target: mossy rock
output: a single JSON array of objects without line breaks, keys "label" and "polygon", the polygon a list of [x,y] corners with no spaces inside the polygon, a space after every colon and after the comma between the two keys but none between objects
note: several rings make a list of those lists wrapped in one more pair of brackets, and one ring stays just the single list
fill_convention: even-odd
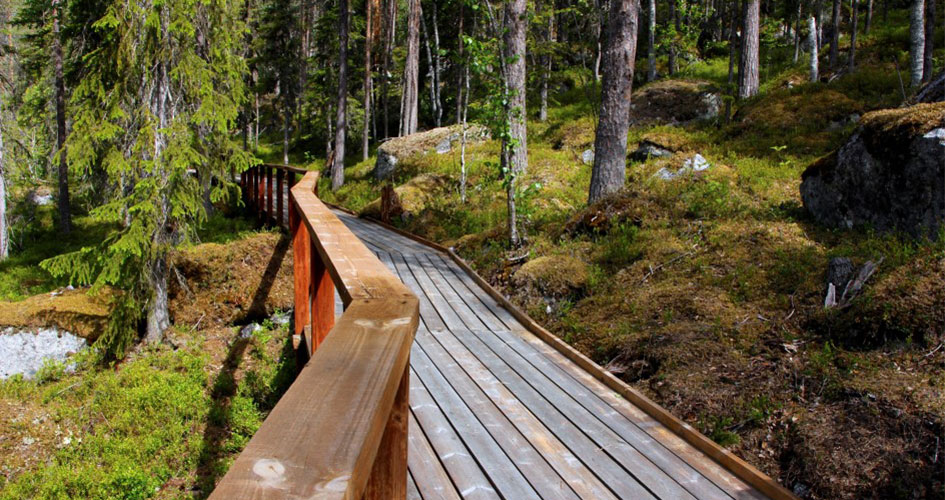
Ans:
[{"label": "mossy rock", "polygon": [[527,262],[512,275],[512,283],[526,293],[537,292],[544,296],[559,298],[571,296],[582,293],[588,285],[588,273],[586,264],[577,258],[563,255],[541,256]]},{"label": "mossy rock", "polygon": [[[451,151],[452,147],[462,139],[462,126],[457,124],[449,127],[441,127],[387,140],[378,147],[377,158],[374,168],[375,178],[382,179],[391,178],[396,170],[398,165],[408,158],[430,152],[445,153]],[[489,137],[488,129],[477,125],[471,124],[467,126],[466,135],[467,143],[481,142]]]},{"label": "mossy rock", "polygon": [[91,344],[104,332],[110,311],[109,302],[115,292],[105,289],[93,295],[82,289],[39,294],[18,302],[0,302],[0,325],[19,327],[56,327],[87,339]]},{"label": "mossy rock", "polygon": [[590,148],[594,143],[596,124],[593,118],[585,116],[574,120],[569,120],[552,126],[544,133],[542,138],[551,144],[554,149],[578,151]]},{"label": "mossy rock", "polygon": [[645,86],[634,93],[631,99],[630,119],[632,125],[685,123],[700,120],[709,120],[717,118],[721,108],[722,100],[719,89],[709,82],[697,80],[662,80]]}]

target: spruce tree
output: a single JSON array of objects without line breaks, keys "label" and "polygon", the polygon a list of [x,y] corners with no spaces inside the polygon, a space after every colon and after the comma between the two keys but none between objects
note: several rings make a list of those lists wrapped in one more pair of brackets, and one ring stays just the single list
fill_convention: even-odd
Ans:
[{"label": "spruce tree", "polygon": [[251,159],[229,138],[245,95],[243,76],[247,68],[240,54],[244,25],[240,15],[242,3],[216,0],[110,0],[103,16],[92,25],[103,41],[100,47],[84,57],[85,73],[75,88],[71,101],[75,121],[67,143],[69,164],[82,172],[101,162],[113,187],[109,199],[90,213],[94,219],[114,226],[102,243],[44,261],[42,265],[54,275],[67,276],[74,282],[93,284],[93,291],[110,286],[118,289],[108,327],[101,338],[106,353],[120,357],[134,338],[135,327],[146,318],[146,340],[157,343],[169,325],[168,298],[169,256],[175,246],[193,238],[195,229],[206,217],[200,186],[192,171],[201,168],[215,179],[211,193],[212,201],[224,200],[231,191],[227,172],[245,170]]}]

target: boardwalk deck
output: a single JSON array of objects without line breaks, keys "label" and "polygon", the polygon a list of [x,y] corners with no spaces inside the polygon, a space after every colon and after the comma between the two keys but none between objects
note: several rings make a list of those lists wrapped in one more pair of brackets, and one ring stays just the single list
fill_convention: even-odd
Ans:
[{"label": "boardwalk deck", "polygon": [[408,498],[428,500],[443,498],[571,499],[656,498],[681,499],[756,499],[765,497],[531,333],[448,257],[435,250],[372,223],[336,211],[336,215],[420,298],[421,322],[411,354],[408,460]]}]

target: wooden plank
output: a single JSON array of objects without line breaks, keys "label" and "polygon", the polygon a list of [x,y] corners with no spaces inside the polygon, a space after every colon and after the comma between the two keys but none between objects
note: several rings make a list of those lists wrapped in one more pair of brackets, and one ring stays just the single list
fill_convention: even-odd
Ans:
[{"label": "wooden plank", "polygon": [[278,226],[282,226],[284,223],[284,204],[285,192],[284,179],[286,172],[282,169],[277,169],[276,174],[276,198],[277,200],[275,221]]},{"label": "wooden plank", "polygon": [[431,253],[433,250],[425,246],[401,235],[390,231],[373,223],[373,221],[366,220],[350,214],[342,212],[337,212],[339,218],[349,226],[355,234],[359,236],[366,235],[369,237],[382,239],[386,244],[394,248],[398,248],[400,252],[411,253]]},{"label": "wooden plank", "polygon": [[418,319],[417,303],[396,298],[353,301],[325,341],[266,419],[211,495],[215,499],[244,498],[359,498],[364,489],[407,365],[411,346]]},{"label": "wooden plank", "polygon": [[[547,377],[538,381],[528,376],[524,376],[535,385],[547,383],[557,385],[561,391],[583,407],[655,465],[675,479],[679,484],[696,497],[708,499],[726,499],[728,495],[635,424],[598,398],[584,385],[567,376],[562,376],[555,370],[541,370],[547,365],[530,363],[533,368]],[[519,371],[528,361],[523,354],[509,347],[507,339],[515,336],[511,332],[481,331],[480,338],[488,343],[491,349],[508,362]],[[427,271],[436,286],[442,291],[449,287],[450,291],[443,294],[447,296],[455,295],[455,301],[464,300],[471,304],[475,304],[472,294],[463,294],[466,298],[461,298],[456,292],[466,290],[458,279],[445,280],[440,276],[440,270],[431,266]],[[471,309],[467,303],[463,303],[463,307]],[[541,361],[542,355],[533,356]],[[457,303],[449,302],[455,308]]]},{"label": "wooden plank", "polygon": [[408,365],[404,370],[387,423],[384,433],[377,451],[369,478],[362,499],[367,500],[401,500],[406,498],[408,469],[407,454],[409,375],[409,360]]},{"label": "wooden plank", "polygon": [[408,474],[407,495],[407,500],[422,500],[422,497],[418,489],[414,479],[412,475]]},{"label": "wooden plank", "polygon": [[503,496],[510,499],[527,498],[538,498],[538,494],[477,418],[470,408],[466,405],[440,372],[435,367],[421,348],[415,348],[411,354],[412,362],[411,367],[431,394],[435,395],[435,399],[462,441],[480,464],[484,464],[484,471],[498,492]]},{"label": "wooden plank", "polygon": [[781,500],[797,500],[796,496],[775,481],[729,451],[723,448],[700,433],[604,369],[536,323],[474,272],[462,259],[453,252],[449,252],[449,257],[483,289],[528,330],[590,374],[662,424],[687,442],[719,463],[728,470],[770,498]]},{"label": "wooden plank", "polygon": [[445,329],[446,325],[422,290],[400,254],[396,255],[382,254],[381,260],[389,265],[392,265],[402,281],[412,290],[417,291],[417,296],[420,302],[419,306],[421,318],[421,322],[428,330],[441,329]]},{"label": "wooden plank", "polygon": [[[560,442],[511,392],[447,331],[432,333],[420,328],[415,340],[462,397],[474,410],[488,430],[501,443],[513,436],[522,435],[531,446],[524,452],[514,450],[518,443],[505,447],[509,455],[544,498],[554,497],[543,492],[546,486],[554,485],[553,496],[563,487],[557,482],[564,481],[579,497],[604,500],[616,498],[571,451]],[[537,463],[545,463],[550,467],[525,467]],[[478,400],[488,398],[492,406]],[[537,473],[548,477],[532,477]]]},{"label": "wooden plank", "polygon": [[335,288],[327,267],[320,259],[313,242],[309,252],[311,273],[310,288],[312,292],[310,309],[311,313],[311,321],[312,343],[310,347],[313,352],[324,340],[333,326],[335,319]]},{"label": "wooden plank", "polygon": [[432,448],[412,412],[409,413],[408,448],[408,463],[411,477],[420,479],[416,486],[421,496],[427,499],[459,500],[460,496]]},{"label": "wooden plank", "polygon": [[[602,444],[593,442],[583,433],[580,427],[573,424],[558,411],[553,404],[546,400],[492,354],[491,365],[483,358],[483,350],[474,351],[468,344],[464,345],[520,400],[563,442],[617,494],[624,497],[647,498],[648,491],[609,456],[601,452]],[[420,287],[417,291],[422,304],[425,297],[433,304],[437,312],[448,322],[452,320],[456,326],[449,329],[459,336],[458,331],[462,331],[462,323],[422,271],[411,267],[413,276]],[[504,377],[500,376],[496,369],[503,370]],[[405,276],[405,282],[409,281]]]},{"label": "wooden plank", "polygon": [[266,167],[265,170],[266,192],[266,207],[265,212],[267,225],[274,219],[273,204],[273,169],[270,167]]},{"label": "wooden plank", "polygon": [[[294,287],[294,335],[301,335],[306,325],[310,324],[310,304],[309,299],[311,291],[311,245],[307,228],[302,224],[298,212],[291,210],[289,222],[290,230],[293,240],[293,265]],[[311,352],[311,346],[308,351]],[[290,201],[292,196],[290,193]]]},{"label": "wooden plank", "polygon": [[[429,440],[430,445],[435,451],[441,463],[463,498],[477,500],[500,498],[494,487],[485,475],[479,465],[439,406],[415,372],[411,369],[410,399],[411,409],[420,427]],[[414,347],[412,359],[415,359],[418,348]]]}]

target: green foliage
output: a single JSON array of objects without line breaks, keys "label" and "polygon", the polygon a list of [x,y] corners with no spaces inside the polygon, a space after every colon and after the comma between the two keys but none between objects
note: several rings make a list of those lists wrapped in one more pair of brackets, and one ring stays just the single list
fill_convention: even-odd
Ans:
[{"label": "green foliage", "polygon": [[740,443],[740,437],[736,433],[729,430],[733,425],[734,419],[729,416],[718,416],[710,415],[701,419],[700,424],[705,435],[723,447],[727,447]]},{"label": "green foliage", "polygon": [[598,240],[601,250],[601,254],[598,260],[603,264],[616,267],[623,267],[639,259],[643,253],[638,241],[638,236],[640,231],[640,227],[630,222],[624,221],[614,227],[604,236]]},{"label": "green foliage", "polygon": [[67,142],[70,167],[81,174],[102,168],[115,187],[104,203],[90,211],[92,219],[116,227],[98,244],[45,260],[41,265],[54,276],[67,276],[72,283],[93,284],[93,291],[107,285],[123,290],[108,328],[101,340],[104,353],[120,358],[134,337],[136,325],[154,301],[154,291],[166,289],[168,252],[177,244],[193,240],[195,229],[207,219],[203,201],[222,202],[233,194],[228,173],[245,169],[251,158],[228,137],[246,93],[242,79],[247,67],[238,52],[243,32],[240,2],[180,0],[142,4],[117,0],[109,3],[104,16],[91,26],[104,43],[84,58],[85,74],[76,87],[71,100],[74,116],[73,131]]}]

